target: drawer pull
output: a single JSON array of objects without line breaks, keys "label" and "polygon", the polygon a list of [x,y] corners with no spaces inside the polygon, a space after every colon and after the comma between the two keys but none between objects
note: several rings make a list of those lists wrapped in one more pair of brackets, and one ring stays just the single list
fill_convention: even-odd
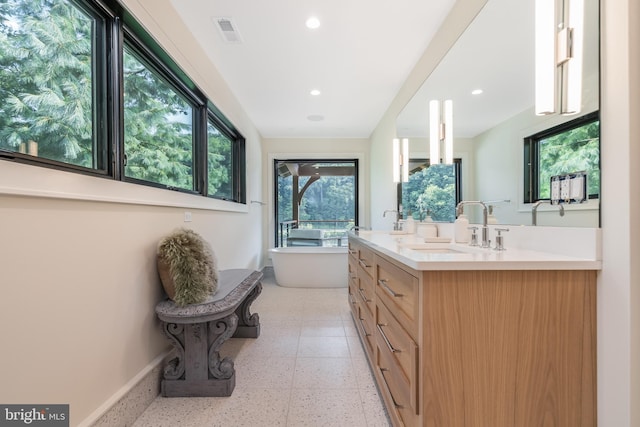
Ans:
[{"label": "drawer pull", "polygon": [[392,353],[401,352],[401,350],[399,350],[393,347],[389,340],[386,336],[382,328],[382,326],[386,326],[388,325],[381,324],[377,324],[377,328],[380,333],[382,336],[388,348]]},{"label": "drawer pull", "polygon": [[358,318],[362,329],[364,332],[365,337],[368,337],[372,335],[367,332],[363,322],[363,319],[360,317]]},{"label": "drawer pull", "polygon": [[365,268],[370,268],[371,266],[366,264],[365,260],[361,258],[358,261],[361,266]]},{"label": "drawer pull", "polygon": [[382,376],[384,386],[388,394],[391,398],[393,404],[396,409],[403,409],[403,406],[397,403],[389,387],[385,377],[383,373],[388,371],[388,369],[380,367],[379,368],[380,372],[381,370],[381,378]]},{"label": "drawer pull", "polygon": [[355,250],[349,249],[348,252],[349,254],[354,255],[358,252]]},{"label": "drawer pull", "polygon": [[402,295],[404,294],[397,293],[387,285],[387,281],[384,279],[379,279],[378,282],[392,297],[397,298],[404,296]]},{"label": "drawer pull", "polygon": [[364,289],[360,288],[358,290],[364,302],[368,303],[371,302],[371,299],[366,299],[368,298],[364,295],[363,290]]}]

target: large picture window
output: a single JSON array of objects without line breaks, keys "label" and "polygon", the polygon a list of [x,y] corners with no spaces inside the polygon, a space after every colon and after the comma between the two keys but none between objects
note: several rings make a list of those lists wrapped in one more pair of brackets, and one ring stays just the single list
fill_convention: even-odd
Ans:
[{"label": "large picture window", "polygon": [[129,48],[125,48],[123,77],[124,83],[124,118],[125,176],[159,184],[164,186],[194,191],[193,142],[193,108],[174,88],[143,63]]},{"label": "large picture window", "polygon": [[131,15],[114,0],[5,0],[0,3],[0,159],[87,174],[108,176],[118,180],[176,190],[246,204],[245,139],[197,86]]},{"label": "large picture window", "polygon": [[525,139],[524,146],[524,168],[525,174],[524,203],[531,203],[550,198],[550,178],[553,176],[585,171],[587,175],[587,192],[590,199],[598,198],[600,190],[600,130],[599,113],[595,112],[531,136]]},{"label": "large picture window", "polygon": [[318,160],[290,159],[288,160],[275,160],[275,213],[279,223],[275,230],[276,246],[347,246],[346,231],[357,225],[358,175],[358,160]]},{"label": "large picture window", "polygon": [[209,119],[207,126],[208,146],[208,163],[207,167],[208,179],[208,195],[223,199],[234,199],[235,195],[233,186],[234,166],[234,142],[227,136]]},{"label": "large picture window", "polygon": [[102,37],[103,20],[68,1],[10,0],[0,2],[0,149],[26,155],[33,159],[49,160],[92,169],[106,169],[105,153],[99,149],[95,116],[101,112],[101,102],[93,97],[93,92],[101,92],[100,80],[93,77],[102,73],[100,66],[104,52]]}]

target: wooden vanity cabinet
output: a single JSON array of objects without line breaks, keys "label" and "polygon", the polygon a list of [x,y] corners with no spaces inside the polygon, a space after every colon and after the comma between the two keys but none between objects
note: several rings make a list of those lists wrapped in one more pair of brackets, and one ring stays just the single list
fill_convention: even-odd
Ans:
[{"label": "wooden vanity cabinet", "polygon": [[[355,240],[349,244],[358,252],[348,255],[358,264],[353,281],[350,275],[350,299],[356,323],[393,426],[458,427],[596,426],[596,272],[579,270],[539,270],[417,271]],[[370,301],[366,301],[359,289],[368,290],[370,280],[375,288]],[[362,266],[359,259],[373,255],[372,268]]]},{"label": "wooden vanity cabinet", "polygon": [[596,271],[569,270],[565,271],[526,270],[522,271],[424,271],[422,300],[423,308],[422,355],[423,377],[423,426],[596,426]]}]

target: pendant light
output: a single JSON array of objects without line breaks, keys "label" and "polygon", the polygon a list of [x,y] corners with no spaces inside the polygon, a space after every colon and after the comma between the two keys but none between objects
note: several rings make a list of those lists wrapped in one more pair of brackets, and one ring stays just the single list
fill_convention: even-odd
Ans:
[{"label": "pendant light", "polygon": [[536,115],[547,115],[554,114],[558,111],[565,116],[579,113],[581,109],[582,95],[584,0],[536,0],[535,9],[535,67],[536,91],[535,98],[536,102],[535,111]]},{"label": "pendant light", "polygon": [[393,182],[397,183],[400,182],[408,182],[409,154],[409,142],[407,138],[403,138],[402,142],[397,138],[393,138]]},{"label": "pendant light", "polygon": [[438,100],[431,100],[429,104],[430,120],[429,118],[430,128],[430,145],[429,149],[430,155],[430,165],[441,164],[441,154],[440,150],[442,141],[444,144],[444,163],[449,164],[453,164],[453,105],[452,100],[446,100],[442,103]]}]

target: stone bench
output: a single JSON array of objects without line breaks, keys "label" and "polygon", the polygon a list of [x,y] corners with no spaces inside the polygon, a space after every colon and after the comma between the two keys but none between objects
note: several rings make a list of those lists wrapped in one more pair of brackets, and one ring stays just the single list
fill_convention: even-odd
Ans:
[{"label": "stone bench", "polygon": [[163,329],[178,355],[166,363],[161,388],[162,395],[166,397],[230,396],[235,388],[235,373],[234,362],[228,357],[220,358],[219,351],[223,343],[230,337],[257,338],[260,332],[259,314],[250,314],[250,305],[262,291],[261,281],[263,274],[257,271],[241,269],[219,271],[218,291],[203,303],[179,307],[170,299],[162,301],[156,305],[156,312],[162,323]]}]

